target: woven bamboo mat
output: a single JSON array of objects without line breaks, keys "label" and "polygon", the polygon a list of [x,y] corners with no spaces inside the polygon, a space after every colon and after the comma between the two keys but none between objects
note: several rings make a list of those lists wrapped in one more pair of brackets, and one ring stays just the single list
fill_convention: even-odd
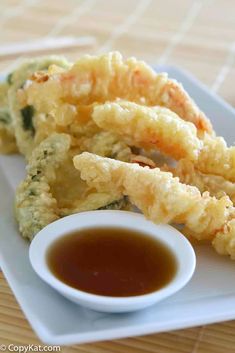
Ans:
[{"label": "woven bamboo mat", "polygon": [[[146,61],[151,64],[164,63],[178,65],[190,71],[199,79],[234,106],[235,98],[233,83],[235,79],[235,19],[234,15],[235,3],[231,0],[180,0],[176,1],[168,0],[121,0],[115,1],[98,0],[0,0],[0,46],[17,43],[27,43],[39,39],[57,36],[91,36],[96,39],[96,43],[90,47],[82,48],[78,47],[67,49],[62,48],[55,52],[63,54],[72,60],[85,53],[100,53],[112,50],[120,50],[124,56],[135,56]],[[90,353],[117,353],[121,352],[130,353],[155,352],[162,353],[235,353],[235,321],[183,330],[134,338],[62,348],[60,352],[67,353],[77,352]],[[1,273],[0,276],[0,344],[40,344],[22,313]],[[24,55],[0,56],[0,72],[9,72],[22,59]]]},{"label": "woven bamboo mat", "polygon": [[[235,349],[235,321],[223,323],[175,331],[159,334],[154,334],[146,336],[88,344],[69,347],[61,347],[61,353],[154,353],[234,353]],[[0,273],[0,344],[8,345],[13,344],[17,346],[30,344],[37,345],[41,344],[30,327],[15,299],[8,285]]]}]

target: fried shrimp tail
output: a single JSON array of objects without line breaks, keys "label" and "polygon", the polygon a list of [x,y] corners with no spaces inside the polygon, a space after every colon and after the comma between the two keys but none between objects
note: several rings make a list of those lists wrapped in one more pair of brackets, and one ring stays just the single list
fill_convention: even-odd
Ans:
[{"label": "fried shrimp tail", "polygon": [[199,136],[204,134],[205,132],[209,134],[214,134],[211,122],[205,115],[197,106],[184,89],[182,85],[175,80],[168,79],[164,86],[161,94],[162,98],[162,105],[170,109],[175,112],[181,117],[185,120],[193,123],[196,127],[198,131]]},{"label": "fried shrimp tail", "polygon": [[185,158],[192,160],[197,159],[201,146],[201,141],[197,136],[196,128],[193,124],[186,122],[181,119],[173,112],[166,108],[160,107],[145,107],[134,103],[123,101],[113,103],[107,103],[95,106],[92,114],[92,118],[99,127],[117,134],[130,145],[147,149],[158,149],[162,152],[176,159]]},{"label": "fried shrimp tail", "polygon": [[179,179],[173,177],[171,173],[163,172],[159,168],[151,169],[134,164],[127,163],[104,158],[86,152],[74,157],[74,165],[81,173],[81,178],[86,181],[89,186],[101,191],[116,190],[120,195],[127,195],[133,204],[137,206],[144,214],[147,218],[157,223],[181,223],[191,230],[197,239],[213,239],[217,232],[224,228],[227,223],[235,213],[231,200],[226,195],[219,200],[214,197],[210,197],[208,193],[201,194],[197,188],[192,186],[180,183]]}]

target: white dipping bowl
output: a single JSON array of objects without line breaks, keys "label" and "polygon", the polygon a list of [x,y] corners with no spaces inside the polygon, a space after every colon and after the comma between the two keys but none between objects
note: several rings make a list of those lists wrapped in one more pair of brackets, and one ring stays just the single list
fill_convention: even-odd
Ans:
[{"label": "white dipping bowl", "polygon": [[[160,301],[175,293],[185,286],[192,276],[194,272],[196,263],[196,259],[194,251],[190,243],[181,233],[171,226],[167,225],[156,225],[150,221],[146,220],[143,215],[132,212],[112,210],[98,210],[94,211],[84,212],[65,217],[50,224],[41,230],[35,237],[30,245],[29,256],[33,268],[40,277],[52,287],[68,299],[76,303],[91,309],[104,312],[129,312],[142,309]],[[144,233],[149,236],[160,241],[168,247],[176,257],[177,263],[177,270],[175,275],[171,281],[162,288],[148,294],[126,297],[113,297],[91,294],[77,289],[65,284],[53,274],[48,266],[46,256],[48,248],[52,245],[52,243],[67,234],[87,228],[97,228],[99,227],[115,227],[133,230]]]}]

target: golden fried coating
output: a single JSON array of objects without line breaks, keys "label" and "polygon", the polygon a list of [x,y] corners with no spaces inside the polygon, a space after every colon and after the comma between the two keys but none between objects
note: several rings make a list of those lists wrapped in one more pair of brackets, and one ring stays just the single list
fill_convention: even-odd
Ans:
[{"label": "golden fried coating", "polygon": [[88,151],[102,156],[129,162],[132,158],[133,155],[131,149],[124,142],[120,140],[119,136],[106,131],[102,131],[97,133],[90,137],[83,137],[79,139],[79,148],[81,152]]},{"label": "golden fried coating", "polygon": [[[159,105],[165,106],[179,115],[182,119],[194,123],[198,130],[204,132],[204,131],[211,132],[212,128],[209,121],[184,90],[181,84],[174,80],[168,78],[166,73],[158,74],[142,61],[138,61],[134,58],[130,58],[124,61],[120,53],[115,52],[100,56],[85,56],[76,62],[70,71],[63,76],[67,88],[75,99],[84,104],[89,104],[94,101],[103,102],[106,100],[115,100],[117,97],[138,103],[152,106]],[[73,84],[73,92],[68,88],[70,80]]]},{"label": "golden fried coating", "polygon": [[227,194],[234,204],[235,202],[235,183],[231,182],[220,176],[211,174],[206,174],[201,172],[197,170],[193,162],[187,159],[183,159],[178,162],[176,167],[174,168],[167,165],[161,167],[161,170],[171,172],[175,176],[179,177],[180,181],[185,184],[189,184],[190,185],[195,186],[199,189],[201,193],[208,191],[210,195],[219,198]]},{"label": "golden fried coating", "polygon": [[230,199],[226,195],[219,200],[214,197],[210,197],[208,193],[201,194],[197,188],[192,186],[180,183],[179,179],[173,177],[171,173],[166,172],[162,172],[159,168],[151,169],[134,164],[122,162],[100,157],[96,155],[86,152],[74,157],[74,165],[81,173],[81,178],[86,181],[89,186],[94,188],[100,192],[107,192],[115,190],[120,195],[127,195],[134,204],[143,212],[146,217],[155,222],[185,224],[186,227],[192,231],[197,239],[212,239],[218,231],[224,228],[229,220],[235,216],[235,210]]},{"label": "golden fried coating", "polygon": [[[123,60],[119,52],[99,56],[83,56],[73,66],[61,57],[51,57],[29,60],[8,76],[7,83],[0,85],[0,152],[14,152],[18,149],[29,160],[26,177],[17,189],[16,196],[16,216],[22,235],[30,239],[43,227],[61,217],[80,211],[99,209],[124,209],[129,207],[128,197],[148,218],[155,222],[183,224],[185,232],[192,237],[211,241],[217,252],[221,254],[228,254],[235,260],[235,209],[231,201],[235,202],[235,147],[228,148],[223,138],[215,136],[210,122],[199,109],[180,84],[170,78],[164,73],[158,74],[144,63],[133,58]],[[150,158],[155,149],[179,161],[175,168],[164,167],[161,171]],[[140,147],[144,150],[139,154]]]},{"label": "golden fried coating", "polygon": [[17,148],[15,139],[13,126],[12,126],[11,122],[11,118],[8,105],[8,100],[7,98],[9,86],[8,82],[3,82],[1,83],[0,84],[0,153],[3,154],[8,154],[17,152]]},{"label": "golden fried coating", "polygon": [[[14,133],[9,125],[7,125],[1,121],[0,122],[0,154],[6,154],[17,153],[18,151],[15,138]],[[1,111],[0,114],[2,113]],[[1,120],[1,116],[0,118]]]},{"label": "golden fried coating", "polygon": [[56,199],[52,195],[49,183],[54,182],[55,180],[55,170],[65,159],[70,146],[70,137],[65,135],[61,135],[50,138],[49,144],[47,140],[34,151],[27,167],[27,175],[24,181],[23,180],[17,189],[16,194],[15,208],[16,218],[19,224],[19,229],[22,235],[27,238],[32,239],[35,234],[48,224],[59,218]]},{"label": "golden fried coating", "polygon": [[42,70],[39,72],[45,72],[50,65],[54,65],[56,64],[58,68],[69,68],[70,65],[65,58],[58,56],[48,56],[46,57],[41,57],[34,59],[28,59],[23,62],[18,68],[8,75],[8,91],[9,117],[9,122],[8,124],[11,130],[12,137],[16,136],[16,142],[21,153],[25,154],[25,145],[30,151],[29,155],[31,154],[33,147],[29,144],[35,132],[34,127],[32,122],[32,118],[34,113],[34,109],[31,105],[23,108],[19,107],[17,95],[18,89],[27,84],[29,78],[35,75],[35,71]]},{"label": "golden fried coating", "polygon": [[203,141],[203,147],[199,155],[197,163],[195,164],[197,169],[204,173],[209,174],[219,175],[232,182],[235,182],[235,146],[228,147],[225,141],[222,137],[213,137],[206,135]]},{"label": "golden fried coating", "polygon": [[26,155],[30,155],[30,151],[53,131],[68,133],[76,140],[83,135],[89,136],[100,131],[91,119],[91,114],[94,104],[115,100],[119,98],[150,106],[158,105],[165,106],[179,114],[180,118],[193,123],[197,127],[199,137],[205,132],[213,132],[209,122],[183,89],[177,82],[169,79],[166,74],[158,74],[145,64],[133,58],[124,61],[119,53],[110,53],[102,56],[85,56],[80,59],[68,70],[58,70],[55,66],[44,73],[40,72],[35,72],[18,93],[17,102],[15,111],[30,111],[32,133],[27,135],[22,131],[19,138],[21,147],[21,152]]},{"label": "golden fried coating", "polygon": [[9,83],[6,81],[4,81],[0,83],[0,106],[1,110],[3,108],[7,108],[8,106],[8,100],[7,96],[9,87]]},{"label": "golden fried coating", "polygon": [[158,149],[162,152],[176,159],[185,158],[192,160],[197,159],[202,144],[200,139],[198,139],[195,126],[191,123],[185,122],[169,109],[157,106],[155,107],[147,107],[125,101],[119,101],[121,102],[107,103],[95,106],[92,115],[93,120],[101,128],[116,133],[130,145],[147,149]]},{"label": "golden fried coating", "polygon": [[79,171],[74,168],[72,160],[73,155],[79,151],[71,149],[71,139],[69,135],[54,133],[40,144],[33,152],[27,167],[27,176],[19,186],[16,192],[15,212],[21,234],[31,240],[36,233],[48,224],[61,217],[77,212],[102,208],[117,208],[124,207],[126,202],[122,197],[116,197],[116,192],[112,193],[98,192],[91,188],[87,187],[86,183],[81,180]]},{"label": "golden fried coating", "polygon": [[195,103],[183,88],[183,86],[175,80],[168,79],[161,93],[161,102],[156,102],[154,105],[158,104],[166,107],[173,111],[177,114],[183,119],[192,123],[195,125],[198,131],[198,135],[203,137],[205,132],[214,135],[213,127],[210,121],[203,112],[201,112]]},{"label": "golden fried coating", "polygon": [[212,244],[215,249],[219,254],[224,255],[230,255],[231,259],[235,260],[235,219],[232,219],[232,220],[228,222],[226,226],[220,231],[217,233],[212,242]]},{"label": "golden fried coating", "polygon": [[[233,185],[225,182],[227,180],[235,183],[235,147],[228,147],[225,141],[222,137],[216,137],[205,134],[203,139],[198,139],[194,125],[183,121],[172,112],[165,108],[159,107],[144,107],[131,102],[119,101],[120,102],[108,103],[94,106],[92,117],[96,124],[101,128],[116,133],[129,144],[147,149],[152,148],[156,148],[172,157],[176,159],[185,158],[183,159],[194,160],[194,165],[195,169],[202,173],[211,175],[211,181],[206,182],[211,191],[216,188],[216,184],[222,181],[225,192],[229,191],[229,196],[233,191]],[[222,177],[222,179],[216,178],[212,178],[212,175]],[[206,180],[210,176],[203,178]]]}]

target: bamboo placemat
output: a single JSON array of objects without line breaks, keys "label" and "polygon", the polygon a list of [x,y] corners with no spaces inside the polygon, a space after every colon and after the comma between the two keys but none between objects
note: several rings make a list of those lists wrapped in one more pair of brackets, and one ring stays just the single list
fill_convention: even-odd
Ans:
[{"label": "bamboo placemat", "polygon": [[[164,333],[118,340],[73,346],[71,347],[61,347],[61,353],[155,353],[234,353],[235,349],[235,321],[228,322],[181,330]],[[43,344],[37,338],[26,320],[2,274],[0,274],[0,348],[2,344],[7,346],[13,344],[17,346],[30,344],[37,345]]]},{"label": "bamboo placemat", "polygon": [[[214,91],[218,93],[231,104],[235,106],[235,97],[233,83],[235,79],[235,19],[234,15],[235,5],[234,1],[228,0],[180,0],[176,1],[168,0],[120,0],[116,1],[100,0],[0,0],[0,45],[29,41],[56,36],[93,36],[96,40],[96,44],[87,48],[62,49],[55,52],[63,54],[72,60],[85,53],[95,54],[117,49],[122,52],[124,56],[135,56],[146,61],[151,64],[166,63],[180,66],[190,71]],[[204,326],[190,329],[126,339],[62,348],[60,352],[67,353],[77,352],[88,353],[141,353],[145,352],[172,353],[235,353],[235,321],[230,322]],[[1,273],[0,276],[0,344],[40,344],[21,311]],[[22,57],[0,57],[0,72],[7,72],[13,69]]]}]

